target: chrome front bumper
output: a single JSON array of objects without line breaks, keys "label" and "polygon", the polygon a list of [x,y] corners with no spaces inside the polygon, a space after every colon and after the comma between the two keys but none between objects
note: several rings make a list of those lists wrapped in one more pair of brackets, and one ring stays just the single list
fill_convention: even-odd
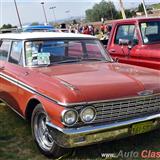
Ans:
[{"label": "chrome front bumper", "polygon": [[58,145],[65,148],[70,148],[88,145],[104,141],[107,141],[121,138],[134,135],[131,132],[131,128],[133,124],[150,121],[154,121],[153,122],[152,128],[147,131],[150,131],[159,128],[160,128],[160,114],[155,114],[157,115],[152,115],[141,118],[120,122],[116,122],[111,124],[95,125],[86,126],[78,128],[61,128],[56,126],[49,122],[46,123],[49,130],[53,138]]}]

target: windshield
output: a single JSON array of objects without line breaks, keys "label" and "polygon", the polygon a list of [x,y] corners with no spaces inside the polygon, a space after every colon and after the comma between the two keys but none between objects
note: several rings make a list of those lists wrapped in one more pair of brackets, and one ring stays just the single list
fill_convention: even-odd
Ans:
[{"label": "windshield", "polygon": [[140,23],[140,27],[143,40],[144,44],[146,44],[159,43],[160,41],[160,21],[153,21],[149,22],[146,22]]},{"label": "windshield", "polygon": [[55,64],[66,63],[70,63],[86,61],[112,61],[111,57],[107,55],[105,49],[103,48],[101,43],[97,40],[91,39],[93,40],[88,40],[82,39],[84,40],[43,40],[29,41],[25,42],[25,48],[26,66],[38,66]]}]

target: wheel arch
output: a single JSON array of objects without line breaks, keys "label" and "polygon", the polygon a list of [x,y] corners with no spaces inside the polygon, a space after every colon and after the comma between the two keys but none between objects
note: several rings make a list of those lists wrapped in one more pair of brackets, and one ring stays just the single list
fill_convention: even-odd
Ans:
[{"label": "wheel arch", "polygon": [[25,114],[26,120],[30,122],[31,120],[32,115],[33,111],[38,104],[42,104],[41,103],[38,99],[34,98],[33,98],[29,100],[26,107]]}]

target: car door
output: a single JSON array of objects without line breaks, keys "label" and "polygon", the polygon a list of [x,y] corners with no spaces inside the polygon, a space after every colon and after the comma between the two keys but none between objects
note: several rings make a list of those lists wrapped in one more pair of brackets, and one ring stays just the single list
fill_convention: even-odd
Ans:
[{"label": "car door", "polygon": [[9,40],[0,40],[0,99],[5,100],[7,99],[5,99],[6,95],[5,97],[6,94],[5,89],[7,81],[5,80],[4,73],[3,73],[5,69],[5,66],[7,62],[10,49],[11,43],[11,41]]},{"label": "car door", "polygon": [[21,113],[19,101],[18,90],[18,80],[17,80],[19,73],[19,67],[23,66],[22,65],[22,41],[16,40],[18,41],[12,41],[9,57],[8,55],[8,62],[4,64],[4,68],[2,72],[3,77],[2,78],[2,85],[1,89],[3,93],[2,96],[9,105],[15,110]]},{"label": "car door", "polygon": [[128,45],[120,45],[119,42],[120,39],[126,40],[130,40],[128,41],[133,42],[133,40],[139,39],[137,37],[137,31],[136,26],[133,22],[133,24],[122,24],[117,26],[116,32],[114,38],[112,40],[111,46],[109,47],[109,51],[112,56],[118,58],[119,58],[120,62],[129,63],[130,63],[135,60],[134,59],[138,58],[139,54],[138,55],[136,51],[138,46],[139,45],[135,45],[131,50],[128,48]]}]

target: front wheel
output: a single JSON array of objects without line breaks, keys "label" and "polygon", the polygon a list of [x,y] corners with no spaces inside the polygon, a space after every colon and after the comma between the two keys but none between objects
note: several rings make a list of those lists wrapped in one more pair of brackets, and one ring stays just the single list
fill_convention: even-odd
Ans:
[{"label": "front wheel", "polygon": [[41,152],[42,153],[48,157],[54,157],[56,158],[62,156],[66,153],[67,150],[64,149],[57,145],[49,132],[47,126],[46,127],[47,116],[41,105],[42,104],[38,104],[35,108],[32,115],[31,124],[32,134],[35,141],[38,147]]}]

